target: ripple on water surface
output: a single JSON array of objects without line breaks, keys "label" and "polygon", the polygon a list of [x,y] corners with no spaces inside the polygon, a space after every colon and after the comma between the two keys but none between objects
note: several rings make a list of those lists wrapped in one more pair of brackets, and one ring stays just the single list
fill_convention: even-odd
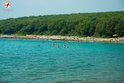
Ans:
[{"label": "ripple on water surface", "polygon": [[0,83],[124,83],[124,44],[120,44],[102,43],[88,43],[74,42],[56,41],[36,40],[27,40],[7,39],[0,39]]}]

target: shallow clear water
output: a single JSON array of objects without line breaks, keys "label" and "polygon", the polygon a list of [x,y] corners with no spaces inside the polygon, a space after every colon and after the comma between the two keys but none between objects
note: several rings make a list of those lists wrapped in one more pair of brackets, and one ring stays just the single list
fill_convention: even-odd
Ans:
[{"label": "shallow clear water", "polygon": [[[0,39],[0,82],[5,83],[124,83],[124,44],[120,44],[100,43],[89,43],[71,42],[57,41],[37,40],[27,40],[7,39]],[[55,43],[55,46],[52,46],[53,42]],[[67,45],[64,49],[63,45]]]}]

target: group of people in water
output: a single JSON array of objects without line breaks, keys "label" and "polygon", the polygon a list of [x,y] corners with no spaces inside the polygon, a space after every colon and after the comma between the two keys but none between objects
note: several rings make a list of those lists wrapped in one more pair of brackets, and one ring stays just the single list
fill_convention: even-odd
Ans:
[{"label": "group of people in water", "polygon": [[[60,45],[55,43],[52,43],[52,47],[55,47],[60,48]],[[69,48],[69,46],[65,44],[63,44],[63,48]],[[40,47],[39,43],[37,46]]]},{"label": "group of people in water", "polygon": [[[69,44],[67,43],[62,44],[64,45],[57,44],[56,42],[52,42],[52,47],[61,48],[69,48]],[[41,45],[39,44],[36,46],[41,47]],[[80,44],[77,44],[78,47],[80,47]]]},{"label": "group of people in water", "polygon": [[[57,43],[52,43],[52,47],[55,47],[60,48],[60,45],[55,44]],[[63,48],[69,48],[68,45],[64,44],[63,43]]]}]

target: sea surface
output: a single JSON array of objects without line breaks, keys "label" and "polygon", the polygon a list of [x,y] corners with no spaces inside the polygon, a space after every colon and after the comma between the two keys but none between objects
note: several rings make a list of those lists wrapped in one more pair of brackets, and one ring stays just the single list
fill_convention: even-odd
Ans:
[{"label": "sea surface", "polygon": [[90,43],[72,42],[62,41],[42,40],[34,40],[14,39],[0,39],[0,83],[124,83],[124,44],[106,43]]}]

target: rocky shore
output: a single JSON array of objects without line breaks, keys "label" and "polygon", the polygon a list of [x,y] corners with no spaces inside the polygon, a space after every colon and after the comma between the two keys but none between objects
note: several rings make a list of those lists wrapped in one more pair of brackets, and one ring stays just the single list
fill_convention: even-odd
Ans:
[{"label": "rocky shore", "polygon": [[124,43],[124,37],[112,38],[104,38],[90,37],[85,37],[71,36],[62,36],[58,35],[52,36],[41,35],[43,36],[39,35],[28,35],[24,36],[14,35],[0,35],[0,38],[10,38],[23,39],[39,39],[52,40],[58,40],[71,41],[87,42],[104,42],[117,43]]}]

